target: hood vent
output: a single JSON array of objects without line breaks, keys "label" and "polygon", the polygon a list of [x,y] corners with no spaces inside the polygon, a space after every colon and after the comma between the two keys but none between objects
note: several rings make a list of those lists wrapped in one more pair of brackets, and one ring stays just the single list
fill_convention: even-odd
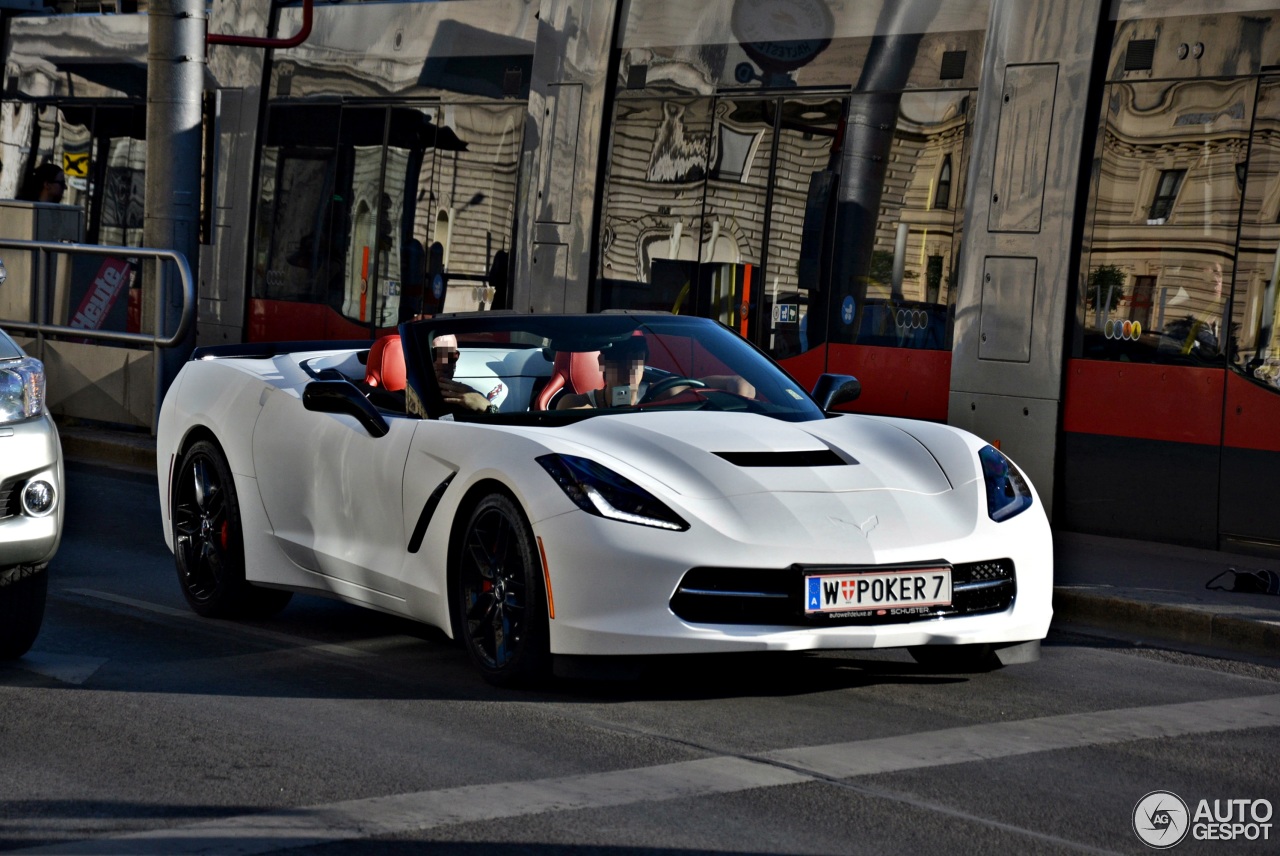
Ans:
[{"label": "hood vent", "polygon": [[783,452],[716,452],[717,456],[738,467],[775,468],[806,468],[826,466],[841,466],[858,463],[854,460],[846,460],[830,449]]}]

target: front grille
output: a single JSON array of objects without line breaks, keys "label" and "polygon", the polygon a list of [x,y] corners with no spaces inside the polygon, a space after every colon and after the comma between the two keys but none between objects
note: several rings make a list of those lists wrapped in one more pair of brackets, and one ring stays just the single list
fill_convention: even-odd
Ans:
[{"label": "front grille", "polygon": [[[695,568],[686,573],[670,602],[672,612],[685,621],[702,624],[761,624],[791,626],[870,625],[913,622],[950,616],[979,614],[1004,611],[1011,605],[1016,594],[1016,577],[1013,560],[1005,558],[981,562],[952,565],[952,603],[948,606],[928,607],[926,612],[910,615],[878,615],[873,611],[851,615],[805,615],[803,608],[804,569]],[[857,569],[869,572],[889,569],[885,567],[869,566]]]}]

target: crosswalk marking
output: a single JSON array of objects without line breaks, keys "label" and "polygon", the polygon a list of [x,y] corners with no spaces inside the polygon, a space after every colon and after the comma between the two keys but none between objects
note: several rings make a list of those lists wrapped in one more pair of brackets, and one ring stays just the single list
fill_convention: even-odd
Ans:
[{"label": "crosswalk marking", "polygon": [[564,811],[693,798],[816,781],[847,780],[883,773],[950,764],[978,762],[1024,754],[1148,739],[1280,726],[1280,695],[1263,695],[1063,715],[976,725],[847,743],[781,750],[748,757],[720,756],[656,766],[522,782],[504,782],[361,799],[316,806],[235,816],[189,825],[11,852],[29,854],[102,854],[106,856],[217,853],[246,856],[337,841],[416,832],[456,824]]}]

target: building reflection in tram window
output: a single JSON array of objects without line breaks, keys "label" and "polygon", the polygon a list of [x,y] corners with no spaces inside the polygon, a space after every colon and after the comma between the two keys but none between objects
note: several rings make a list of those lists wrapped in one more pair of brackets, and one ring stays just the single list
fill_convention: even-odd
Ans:
[{"label": "building reflection in tram window", "polygon": [[[629,99],[618,102],[612,132],[612,145],[600,240],[601,270],[593,297],[594,309],[623,308],[679,311],[689,299],[696,277],[704,234],[702,211],[711,135],[711,99]],[[734,240],[732,234],[716,232],[709,253],[729,254],[720,244]]]},{"label": "building reflection in tram window", "polygon": [[874,247],[866,278],[866,292],[857,327],[857,344],[944,350],[950,350],[961,220],[951,201],[964,199],[970,97],[963,91],[903,93],[882,194]]},{"label": "building reflection in tram window", "polygon": [[[841,132],[850,101],[844,97],[737,97],[713,99],[625,99],[617,104],[600,242],[601,271],[593,293],[594,309],[645,308],[705,315],[730,325],[780,359],[800,354],[823,342],[825,329],[808,330],[808,316],[817,301],[830,300],[828,257],[848,249],[831,245],[837,181],[858,182],[859,176],[839,176]],[[889,164],[881,193],[874,247],[863,265],[857,315],[846,328],[857,344],[936,349],[949,349],[959,233],[956,200],[964,197],[969,100],[966,92],[909,92],[899,96],[899,121],[888,150],[877,155]]]},{"label": "building reflection in tram window", "polygon": [[1241,220],[1239,258],[1236,270],[1232,315],[1236,349],[1232,365],[1247,377],[1273,388],[1280,389],[1280,342],[1277,337],[1280,308],[1276,293],[1280,287],[1280,81],[1271,79],[1262,81],[1259,90]]},{"label": "building reflection in tram window", "polygon": [[1253,107],[1254,81],[1193,80],[1170,83],[1115,83],[1108,88],[1101,140],[1101,155],[1092,208],[1092,248],[1086,264],[1081,299],[1082,333],[1078,357],[1206,366],[1225,366],[1238,323],[1227,328],[1225,321],[1233,276],[1236,238]]},{"label": "building reflection in tram window", "polygon": [[[263,309],[256,317],[267,319],[293,303],[290,335],[307,337],[362,336],[426,312],[473,310],[496,299],[490,288],[496,261],[509,255],[523,105],[489,103],[401,106],[284,103],[271,106],[260,166],[254,295]],[[270,337],[273,331],[262,329],[255,336]]]}]

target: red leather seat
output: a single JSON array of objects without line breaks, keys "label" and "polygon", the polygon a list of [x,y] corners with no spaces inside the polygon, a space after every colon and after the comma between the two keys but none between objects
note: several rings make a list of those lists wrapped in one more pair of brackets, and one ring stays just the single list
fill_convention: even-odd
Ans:
[{"label": "red leather seat", "polygon": [[393,391],[403,390],[406,385],[406,372],[402,341],[398,333],[384,336],[374,342],[367,357],[365,382],[368,386]]},{"label": "red leather seat", "polygon": [[599,352],[556,352],[551,379],[539,394],[534,404],[534,410],[548,410],[555,396],[563,390],[578,394],[603,387],[604,378],[599,364]]}]

